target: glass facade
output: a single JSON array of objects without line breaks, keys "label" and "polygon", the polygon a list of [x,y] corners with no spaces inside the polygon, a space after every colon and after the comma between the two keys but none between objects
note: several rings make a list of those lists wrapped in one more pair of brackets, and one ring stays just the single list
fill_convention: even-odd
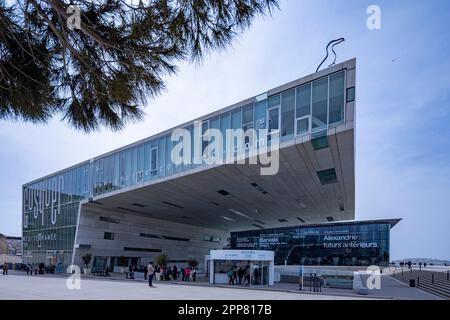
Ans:
[{"label": "glass facade", "polygon": [[[121,189],[137,187],[157,179],[164,178],[200,166],[195,162],[175,165],[171,160],[171,152],[174,144],[171,140],[171,134],[153,136],[144,141],[100,157],[23,186],[23,235],[24,261],[36,262],[57,261],[67,265],[73,250],[79,203],[82,199],[91,198]],[[210,119],[203,120],[201,127],[201,135],[206,136],[207,130],[211,128],[219,129],[226,138],[225,129],[269,129],[269,131],[280,131],[281,141],[292,139],[297,135],[309,134],[321,130],[326,130],[328,126],[344,122],[345,69],[319,79],[287,90],[272,96],[245,105],[222,113]],[[193,138],[194,123],[185,126]],[[225,158],[227,142],[223,142],[223,157]],[[201,148],[205,150],[210,142],[203,141]],[[202,157],[216,156],[221,150],[214,150],[213,154]],[[245,152],[245,148],[236,148],[235,157],[237,152]],[[246,145],[252,142],[246,137]],[[258,137],[256,141],[260,142],[262,137]],[[191,151],[192,158],[195,153]]]},{"label": "glass facade", "polygon": [[280,265],[328,265],[351,266],[361,266],[376,265],[385,266],[389,264],[389,246],[390,226],[389,222],[382,222],[371,223],[357,222],[345,224],[289,227],[238,232],[231,233],[231,249],[266,250],[275,251],[275,264]]}]

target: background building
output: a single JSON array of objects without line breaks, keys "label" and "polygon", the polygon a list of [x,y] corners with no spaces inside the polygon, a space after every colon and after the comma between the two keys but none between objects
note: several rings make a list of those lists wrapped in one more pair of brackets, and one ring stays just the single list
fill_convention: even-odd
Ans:
[{"label": "background building", "polygon": [[21,237],[17,237],[7,236],[0,234],[0,264],[7,262],[12,269],[16,265],[18,266],[22,261],[21,253],[22,251],[22,242]]},{"label": "background building", "polygon": [[[254,229],[266,229],[355,219],[354,134],[355,92],[355,58],[289,83],[143,140],[23,185],[23,254],[25,262],[43,262],[63,267],[72,264],[82,265],[81,258],[85,253],[93,253],[93,267],[118,266],[123,255],[128,263],[146,263],[162,253],[167,254],[173,263],[183,264],[191,257],[203,262],[203,256],[213,249],[220,249],[229,246],[230,232]],[[183,128],[195,134],[195,121],[201,121],[201,136],[206,136],[208,129],[214,128],[224,132],[228,129],[267,129],[269,134],[257,137],[269,145],[276,134],[280,135],[279,168],[277,175],[260,175],[261,164],[193,164],[174,164],[171,159],[172,147],[171,134],[174,129]],[[222,150],[215,150],[206,156],[225,157],[225,146]],[[207,150],[208,142],[203,142],[200,150]],[[245,147],[238,156],[247,156]],[[255,140],[246,140],[246,145],[253,144]]]}]

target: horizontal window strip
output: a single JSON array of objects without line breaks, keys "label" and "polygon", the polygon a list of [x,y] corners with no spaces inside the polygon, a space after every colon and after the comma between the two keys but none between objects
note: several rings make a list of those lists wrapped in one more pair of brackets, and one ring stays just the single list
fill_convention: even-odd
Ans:
[{"label": "horizontal window strip", "polygon": [[142,237],[145,237],[159,239],[169,240],[187,242],[191,240],[187,238],[182,238],[170,236],[158,235],[144,233],[140,233],[141,238]]},{"label": "horizontal window strip", "polygon": [[102,216],[100,216],[99,219],[101,221],[113,223],[115,223],[119,224],[120,222],[120,220],[115,218],[106,217]]}]

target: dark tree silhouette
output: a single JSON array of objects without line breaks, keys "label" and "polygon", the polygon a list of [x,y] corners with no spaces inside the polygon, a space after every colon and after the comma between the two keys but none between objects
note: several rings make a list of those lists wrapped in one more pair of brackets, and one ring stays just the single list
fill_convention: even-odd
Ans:
[{"label": "dark tree silhouette", "polygon": [[[268,14],[278,6],[277,0],[143,0],[139,1],[123,0],[18,0],[13,4],[0,0],[0,119],[19,120],[44,123],[54,116],[59,116],[75,128],[88,132],[104,127],[119,131],[128,122],[142,119],[142,107],[148,100],[159,94],[164,87],[164,78],[177,71],[176,64],[184,60],[199,62],[206,53],[226,48],[236,36],[250,26],[256,17]],[[68,5],[77,5],[80,13],[79,27],[72,28],[66,21],[73,16]]]}]

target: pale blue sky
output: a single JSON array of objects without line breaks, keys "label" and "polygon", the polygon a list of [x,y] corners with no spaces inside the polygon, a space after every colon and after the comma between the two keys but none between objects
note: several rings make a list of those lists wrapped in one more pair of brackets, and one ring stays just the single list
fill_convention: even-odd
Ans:
[{"label": "pale blue sky", "polygon": [[[201,66],[182,64],[178,74],[168,79],[166,91],[146,107],[146,120],[119,133],[103,132],[88,135],[74,130],[56,120],[46,126],[0,121],[0,232],[9,235],[21,235],[21,184],[156,133],[313,72],[324,55],[324,47],[328,41],[343,36],[347,41],[337,47],[338,61],[357,57],[356,168],[356,219],[400,218],[404,220],[391,231],[391,259],[407,257],[425,257],[450,259],[450,121],[450,1],[402,1],[324,0],[318,1],[280,0],[281,11],[275,11],[272,17],[259,20],[225,52],[211,54]],[[371,31],[366,28],[366,9],[371,3],[381,7],[381,30]]]}]

